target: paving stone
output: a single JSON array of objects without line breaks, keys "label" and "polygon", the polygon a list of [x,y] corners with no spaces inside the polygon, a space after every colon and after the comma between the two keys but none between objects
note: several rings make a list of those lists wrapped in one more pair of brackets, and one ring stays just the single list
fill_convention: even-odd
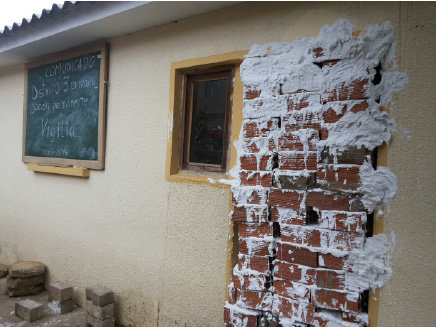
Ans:
[{"label": "paving stone", "polygon": [[64,282],[59,281],[57,282],[51,283],[48,287],[48,291],[49,301],[55,301],[62,302],[73,298],[73,287],[70,285]]},{"label": "paving stone", "polygon": [[101,307],[105,306],[114,302],[114,298],[112,290],[104,286],[97,284],[86,288],[86,299],[91,301],[96,305]]},{"label": "paving stone", "polygon": [[8,274],[8,266],[4,264],[0,263],[0,278],[3,278],[7,276]]},{"label": "paving stone", "polygon": [[9,266],[9,275],[12,277],[29,277],[44,274],[45,270],[45,268],[44,264],[40,262],[30,261],[20,261],[22,262],[17,262]]},{"label": "paving stone", "polygon": [[18,290],[12,289],[8,289],[8,293],[9,297],[15,297],[29,295],[35,295],[41,293],[43,290],[43,285],[39,285],[37,286],[32,286],[21,289],[16,289]]},{"label": "paving stone", "polygon": [[15,305],[15,315],[29,322],[32,322],[41,319],[43,316],[43,305],[39,303],[32,300],[27,299],[17,302]]},{"label": "paving stone", "polygon": [[102,320],[96,318],[91,315],[87,314],[87,326],[96,327],[113,327],[115,326],[113,318]]},{"label": "paving stone", "polygon": [[10,289],[22,289],[27,287],[40,285],[44,283],[44,275],[40,275],[22,278],[18,277],[13,277],[9,276],[7,276],[7,287]]},{"label": "paving stone", "polygon": [[74,307],[74,302],[72,298],[61,302],[54,300],[49,300],[48,307],[53,311],[59,314],[64,314],[72,311]]},{"label": "paving stone", "polygon": [[114,314],[114,304],[112,303],[102,307],[100,306],[95,305],[92,301],[88,300],[86,302],[86,307],[87,313],[98,319],[102,320],[110,318],[113,318]]}]

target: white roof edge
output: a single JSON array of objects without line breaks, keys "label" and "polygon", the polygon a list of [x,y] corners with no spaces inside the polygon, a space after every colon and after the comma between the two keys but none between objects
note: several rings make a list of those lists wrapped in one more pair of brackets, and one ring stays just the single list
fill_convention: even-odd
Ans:
[{"label": "white roof edge", "polygon": [[[76,2],[74,6],[68,7],[60,7],[56,16],[46,18],[42,15],[37,15],[38,19],[34,19],[25,26],[22,25],[11,30],[8,34],[0,38],[0,53],[20,46],[29,43],[57,34],[70,29],[90,23],[133,8],[139,7],[150,2],[140,1],[104,1],[98,2],[85,1],[81,2]],[[65,12],[65,8],[69,12]]]},{"label": "white roof edge", "polygon": [[84,1],[64,6],[53,6],[56,10],[46,11],[39,17],[34,15],[30,22],[23,20],[23,24],[14,24],[13,28],[0,33],[0,69],[9,66],[25,62],[35,58],[84,44],[133,32],[160,25],[236,4],[236,1],[222,2],[217,1],[199,2],[184,1],[178,2],[144,1]]}]

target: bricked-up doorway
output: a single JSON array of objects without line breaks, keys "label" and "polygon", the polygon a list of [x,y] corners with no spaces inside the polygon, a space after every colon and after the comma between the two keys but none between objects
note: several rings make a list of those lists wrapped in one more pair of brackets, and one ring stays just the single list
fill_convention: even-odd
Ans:
[{"label": "bricked-up doorway", "polygon": [[[389,25],[373,26],[362,32],[353,32],[351,23],[341,20],[333,26],[324,27],[318,38],[285,43],[276,43],[253,47],[241,66],[241,75],[245,90],[242,127],[238,150],[239,168],[232,188],[234,208],[231,216],[236,234],[237,263],[232,267],[232,275],[224,317],[226,326],[320,326],[349,324],[353,326],[368,326],[369,289],[379,288],[383,283],[364,274],[365,270],[372,265],[371,258],[366,251],[367,244],[383,239],[384,235],[374,236],[374,210],[388,203],[396,192],[395,177],[388,169],[378,169],[377,147],[389,141],[394,125],[392,118],[382,111],[390,100],[387,78],[383,78],[382,68],[388,70],[394,66],[387,61],[394,45],[393,28]],[[389,195],[375,201],[372,196],[378,192],[377,185],[389,189]],[[378,259],[387,280],[390,276],[383,264],[388,248],[384,246]]]}]

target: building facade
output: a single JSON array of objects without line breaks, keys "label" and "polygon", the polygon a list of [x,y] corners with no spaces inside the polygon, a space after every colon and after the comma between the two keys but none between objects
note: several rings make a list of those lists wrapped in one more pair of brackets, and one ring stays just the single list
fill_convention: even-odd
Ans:
[{"label": "building facade", "polygon": [[[224,309],[235,258],[233,222],[228,219],[232,207],[232,192],[228,185],[215,181],[231,178],[220,172],[174,172],[171,165],[177,165],[180,155],[174,159],[183,120],[174,117],[175,102],[180,101],[176,72],[208,68],[212,62],[233,66],[233,102],[226,172],[237,164],[237,152],[232,143],[240,136],[244,92],[234,91],[241,85],[239,65],[253,45],[274,42],[291,42],[301,37],[316,37],[325,24],[332,26],[338,19],[348,19],[356,31],[369,25],[390,22],[395,32],[396,71],[407,73],[409,81],[403,90],[394,94],[389,113],[395,119],[397,128],[384,152],[387,166],[396,175],[398,188],[395,197],[385,210],[383,220],[376,225],[389,237],[394,233],[397,243],[389,261],[393,276],[382,288],[369,314],[377,318],[377,326],[431,326],[436,318],[433,306],[435,255],[433,235],[436,231],[432,220],[435,203],[433,199],[435,158],[431,142],[435,45],[431,41],[436,29],[433,17],[435,5],[431,3],[234,3],[176,8],[174,4],[165,3],[118,9],[105,8],[107,17],[97,17],[102,8],[88,8],[88,12],[96,11],[90,19],[80,16],[80,6],[61,9],[57,15],[65,14],[64,21],[49,18],[29,24],[39,28],[40,37],[31,38],[18,27],[0,41],[2,65],[0,69],[0,150],[0,166],[3,173],[0,186],[0,260],[8,264],[18,260],[37,260],[45,263],[48,269],[48,281],[65,280],[77,286],[76,302],[84,304],[84,288],[97,282],[112,288],[116,295],[116,320],[122,326],[222,326]],[[25,73],[24,63],[39,57],[104,39],[109,46],[105,170],[92,170],[89,179],[29,172],[22,160],[23,101]],[[124,20],[142,11],[150,13],[151,26],[139,24],[128,28],[123,25]],[[81,26],[71,26],[67,10],[78,10],[71,15],[85,20]],[[51,24],[60,24],[64,30],[48,35],[44,29]]]}]

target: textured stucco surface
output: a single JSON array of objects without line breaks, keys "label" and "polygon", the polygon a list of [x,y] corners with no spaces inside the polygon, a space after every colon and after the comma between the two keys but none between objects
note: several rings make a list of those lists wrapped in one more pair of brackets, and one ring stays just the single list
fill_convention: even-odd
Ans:
[{"label": "textured stucco surface", "polygon": [[[389,155],[389,165],[398,178],[399,190],[385,222],[386,232],[394,231],[397,237],[397,248],[392,258],[393,278],[381,292],[379,326],[409,326],[417,322],[421,326],[432,326],[436,318],[433,298],[435,262],[434,237],[436,229],[433,219],[435,209],[435,147],[431,136],[434,128],[435,24],[432,16],[436,8],[435,4],[411,3],[258,3],[241,5],[110,40],[110,53],[106,167],[104,172],[92,171],[89,180],[28,172],[21,160],[22,108],[24,77],[23,67],[13,67],[0,73],[0,258],[4,263],[27,259],[43,261],[48,267],[49,280],[66,280],[78,286],[80,303],[84,301],[83,288],[97,281],[112,288],[117,295],[117,318],[125,326],[176,326],[221,326],[225,286],[228,192],[208,186],[168,183],[164,182],[169,90],[170,62],[250,48],[252,44],[273,41],[292,41],[298,36],[315,36],[321,27],[343,17],[360,28],[372,23],[391,21],[397,32],[399,70],[409,73],[410,83],[395,99],[392,114],[398,122],[400,132],[392,139]],[[412,131],[410,142],[404,129]]]}]

